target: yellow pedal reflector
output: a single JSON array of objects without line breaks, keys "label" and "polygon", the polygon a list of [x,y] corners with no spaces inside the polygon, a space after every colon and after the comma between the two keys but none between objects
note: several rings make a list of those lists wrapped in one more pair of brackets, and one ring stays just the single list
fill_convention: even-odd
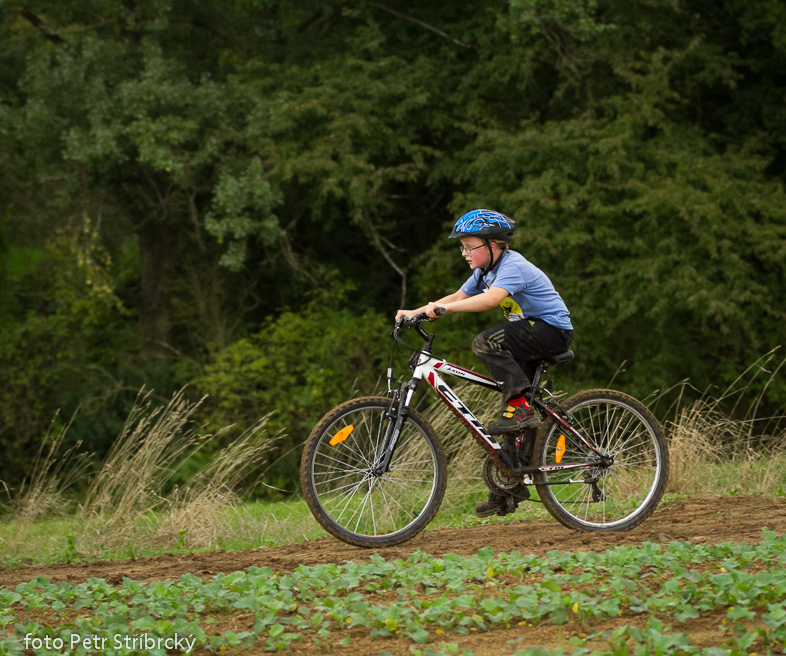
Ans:
[{"label": "yellow pedal reflector", "polygon": [[558,465],[560,463],[566,451],[566,438],[564,434],[560,434],[557,443],[555,451],[555,460]]},{"label": "yellow pedal reflector", "polygon": [[329,446],[335,446],[342,442],[346,440],[354,429],[354,425],[349,425],[341,430],[333,436],[329,442]]}]

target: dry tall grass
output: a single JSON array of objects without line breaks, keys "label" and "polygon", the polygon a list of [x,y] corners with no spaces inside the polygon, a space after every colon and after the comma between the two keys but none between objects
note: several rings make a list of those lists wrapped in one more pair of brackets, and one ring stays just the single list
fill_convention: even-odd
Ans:
[{"label": "dry tall grass", "polygon": [[[668,491],[689,494],[782,494],[786,486],[786,416],[763,417],[759,415],[762,399],[767,387],[783,367],[784,362],[768,369],[774,355],[774,350],[749,368],[731,385],[717,396],[706,392],[697,400],[685,404],[681,393],[672,413],[675,418],[666,425],[671,461],[671,469]],[[757,396],[750,393],[752,380],[766,374],[769,378]],[[681,388],[686,391],[689,386],[685,382]]]},{"label": "dry tall grass", "polygon": [[[443,508],[464,504],[465,499],[470,498],[477,502],[484,500],[487,490],[482,478],[482,466],[487,456],[470,434],[462,420],[461,421],[447,404],[437,403],[427,408],[423,414],[430,423],[443,444],[448,464],[448,483]],[[454,390],[484,425],[493,420],[500,410],[499,394],[475,385],[464,383],[458,383]]]},{"label": "dry tall grass", "polygon": [[56,435],[52,435],[54,421],[41,443],[35,458],[31,475],[23,483],[16,495],[11,498],[10,506],[14,517],[23,522],[33,522],[61,511],[69,505],[64,493],[85,475],[89,468],[90,462],[87,454],[78,452],[82,443],[78,443],[61,453],[62,445],[71,422],[60,428]]},{"label": "dry tall grass", "polygon": [[[153,407],[149,392],[140,394],[120,434],[99,470],[91,476],[87,492],[76,513],[68,518],[71,524],[68,540],[73,556],[82,555],[93,557],[108,549],[137,548],[211,548],[226,535],[232,522],[231,511],[238,503],[237,489],[242,480],[259,465],[270,448],[272,440],[265,432],[266,417],[250,428],[180,486],[172,486],[172,479],[198,451],[223,434],[209,434],[193,423],[193,416],[203,401],[189,402],[181,389],[165,406]],[[84,473],[84,459],[78,458],[66,461],[78,464],[77,469],[53,466],[65,430],[52,442],[48,453],[41,457],[28,482],[12,502],[12,514],[15,530],[4,546],[4,558],[25,553],[25,546],[41,532],[36,523],[45,514],[49,514],[63,496],[66,486]],[[52,554],[63,550],[64,544],[52,544],[49,549]],[[62,542],[61,534],[52,536],[53,541]]]}]

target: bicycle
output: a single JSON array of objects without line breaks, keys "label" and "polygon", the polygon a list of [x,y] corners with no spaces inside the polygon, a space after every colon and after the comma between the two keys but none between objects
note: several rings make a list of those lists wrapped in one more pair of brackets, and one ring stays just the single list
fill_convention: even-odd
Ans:
[{"label": "bicycle", "polygon": [[[482,469],[486,486],[507,500],[501,514],[515,511],[518,503],[527,499],[533,484],[545,509],[567,528],[589,531],[625,531],[639,525],[655,510],[666,488],[669,466],[668,450],[659,422],[641,402],[622,392],[604,389],[582,391],[560,402],[551,392],[552,380],[540,386],[549,368],[573,359],[572,350],[539,361],[528,401],[543,417],[540,428],[503,436],[501,444],[442,378],[445,374],[495,391],[501,388],[495,380],[431,355],[435,335],[422,329],[428,318],[424,313],[397,321],[390,336],[413,352],[408,362],[413,376],[396,387],[392,364],[387,369],[388,396],[369,396],[346,401],[325,414],[307,438],[301,462],[301,485],[307,505],[318,522],[333,536],[349,544],[362,547],[385,547],[411,540],[433,520],[441,504],[447,484],[447,465],[444,450],[430,423],[410,405],[417,388],[424,379],[464,423],[487,456]],[[408,345],[399,334],[410,328],[425,341],[421,349]]]}]

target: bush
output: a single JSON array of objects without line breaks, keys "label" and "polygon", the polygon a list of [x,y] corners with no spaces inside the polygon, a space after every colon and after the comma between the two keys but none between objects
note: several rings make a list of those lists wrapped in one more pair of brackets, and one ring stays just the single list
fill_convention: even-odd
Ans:
[{"label": "bush", "polygon": [[259,418],[275,410],[268,423],[268,430],[274,432],[285,431],[287,435],[277,442],[275,472],[267,477],[273,484],[291,491],[292,482],[297,480],[299,449],[320,417],[335,405],[355,395],[373,393],[384,370],[390,346],[387,338],[391,323],[380,314],[368,311],[361,314],[349,307],[338,307],[347,289],[335,286],[317,293],[304,307],[289,310],[265,322],[259,331],[232,344],[216,357],[196,384],[199,390],[209,395],[208,420],[212,426],[219,427],[235,424],[241,429],[257,422]]}]

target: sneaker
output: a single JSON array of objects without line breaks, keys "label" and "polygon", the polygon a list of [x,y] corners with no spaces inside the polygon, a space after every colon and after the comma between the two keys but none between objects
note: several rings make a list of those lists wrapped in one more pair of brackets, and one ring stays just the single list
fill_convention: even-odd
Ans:
[{"label": "sneaker", "polygon": [[489,517],[498,513],[500,510],[507,509],[507,503],[504,497],[491,492],[489,494],[488,500],[480,504],[476,508],[476,516],[480,518]]},{"label": "sneaker", "polygon": [[535,414],[533,410],[522,396],[520,399],[512,399],[506,409],[503,411],[500,419],[490,424],[487,429],[489,434],[494,435],[519,432],[529,428],[535,428],[541,425],[541,420],[540,416]]},{"label": "sneaker", "polygon": [[530,498],[530,493],[527,485],[521,484],[509,492],[512,492],[507,498],[494,492],[489,492],[489,496],[487,501],[480,504],[476,507],[476,517],[483,518],[495,515],[503,516],[515,512],[520,503]]}]

